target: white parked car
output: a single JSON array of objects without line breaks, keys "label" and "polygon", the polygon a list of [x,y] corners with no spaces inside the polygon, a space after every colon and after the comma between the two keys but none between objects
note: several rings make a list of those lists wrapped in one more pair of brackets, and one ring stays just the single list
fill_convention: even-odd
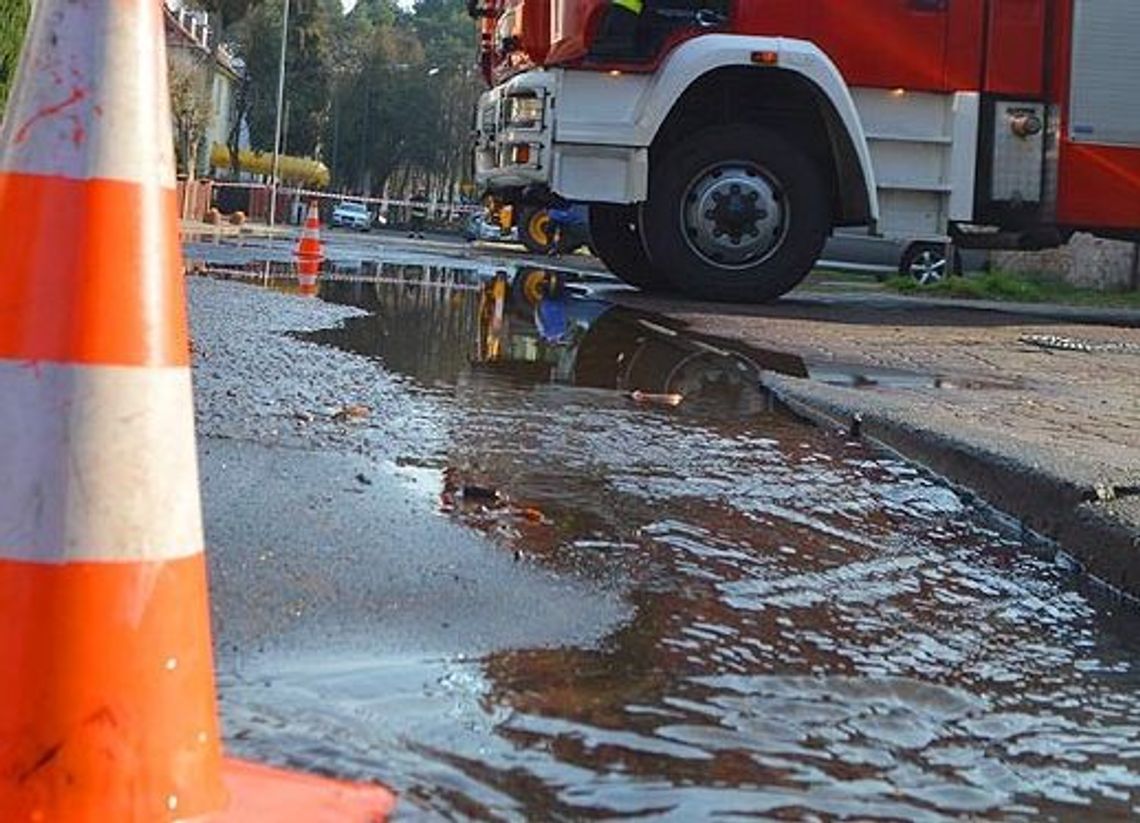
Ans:
[{"label": "white parked car", "polygon": [[372,214],[363,203],[351,201],[341,201],[333,211],[329,223],[334,227],[346,227],[366,231],[370,230],[374,219]]}]

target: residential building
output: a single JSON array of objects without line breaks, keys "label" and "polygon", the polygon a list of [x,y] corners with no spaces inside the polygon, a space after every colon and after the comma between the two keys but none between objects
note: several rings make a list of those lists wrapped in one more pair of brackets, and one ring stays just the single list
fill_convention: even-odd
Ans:
[{"label": "residential building", "polygon": [[243,62],[236,58],[227,44],[221,42],[218,28],[214,25],[211,15],[186,0],[164,0],[168,52],[172,55],[182,51],[193,54],[201,67],[203,90],[211,102],[211,117],[198,152],[198,170],[203,173],[208,168],[211,145],[226,145],[237,112],[236,100],[244,68]]}]

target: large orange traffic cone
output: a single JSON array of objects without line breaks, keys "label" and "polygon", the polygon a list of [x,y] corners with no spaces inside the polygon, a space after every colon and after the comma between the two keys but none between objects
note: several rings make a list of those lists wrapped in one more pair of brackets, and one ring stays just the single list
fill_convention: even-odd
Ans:
[{"label": "large orange traffic cone", "polygon": [[298,820],[374,820],[389,811],[394,799],[383,789],[284,773],[222,759],[214,692],[181,260],[179,250],[161,5],[157,0],[38,0],[6,117],[0,133],[0,394],[0,806],[3,821]]},{"label": "large orange traffic cone", "polygon": [[323,257],[323,249],[320,239],[320,222],[318,206],[316,201],[311,201],[298,243],[294,252],[295,256],[302,260],[310,259],[320,261]]}]

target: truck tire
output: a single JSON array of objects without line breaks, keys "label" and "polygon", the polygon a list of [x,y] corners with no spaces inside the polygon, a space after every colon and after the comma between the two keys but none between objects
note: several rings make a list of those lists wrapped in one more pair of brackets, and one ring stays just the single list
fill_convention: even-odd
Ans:
[{"label": "truck tire", "polygon": [[671,284],[691,296],[703,299],[751,302],[771,301],[795,287],[813,269],[832,227],[830,203],[823,176],[816,163],[780,134],[760,127],[737,125],[707,128],[682,140],[652,162],[649,199],[642,210],[642,228],[648,254]]},{"label": "truck tire", "polygon": [[590,205],[589,213],[591,246],[593,251],[612,273],[626,283],[645,290],[661,286],[661,279],[655,273],[643,245],[636,206],[605,204]]},{"label": "truck tire", "polygon": [[520,240],[531,254],[545,254],[549,252],[553,243],[553,237],[550,229],[551,223],[550,218],[545,209],[534,207],[524,207],[519,212],[517,227]]}]

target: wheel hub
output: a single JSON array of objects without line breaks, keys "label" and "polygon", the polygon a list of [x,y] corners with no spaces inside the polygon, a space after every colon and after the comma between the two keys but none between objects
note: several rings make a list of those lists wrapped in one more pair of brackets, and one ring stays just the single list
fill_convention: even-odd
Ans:
[{"label": "wheel hub", "polygon": [[751,164],[734,163],[717,166],[698,176],[688,190],[683,205],[681,219],[686,238],[696,252],[716,265],[741,268],[761,262],[775,252],[784,238],[787,222],[787,205],[780,186]]},{"label": "wheel hub", "polygon": [[928,249],[920,253],[910,267],[911,274],[915,281],[924,286],[939,282],[944,279],[947,271],[947,260],[944,254]]}]

